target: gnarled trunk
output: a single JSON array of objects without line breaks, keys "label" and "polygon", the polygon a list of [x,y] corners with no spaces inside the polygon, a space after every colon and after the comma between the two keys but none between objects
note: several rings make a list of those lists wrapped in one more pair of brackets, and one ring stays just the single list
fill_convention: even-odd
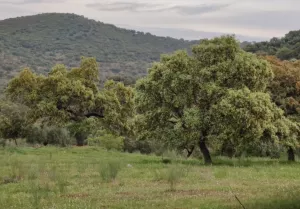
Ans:
[{"label": "gnarled trunk", "polygon": [[205,136],[201,136],[199,142],[199,146],[204,158],[204,161],[205,165],[211,165],[212,163],[212,162],[209,150],[208,149],[205,142],[206,140],[205,141]]},{"label": "gnarled trunk", "polygon": [[289,147],[287,152],[288,154],[288,161],[295,161],[295,155],[294,151],[292,147]]}]

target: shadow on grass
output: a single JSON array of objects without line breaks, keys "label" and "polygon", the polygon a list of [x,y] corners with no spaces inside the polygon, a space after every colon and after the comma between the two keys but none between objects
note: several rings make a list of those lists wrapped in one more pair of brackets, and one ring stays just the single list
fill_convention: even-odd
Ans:
[{"label": "shadow on grass", "polygon": [[300,165],[300,163],[298,162],[292,162],[279,159],[259,158],[239,158],[241,159],[235,158],[231,159],[227,158],[216,158],[215,160],[214,158],[213,165],[216,166],[223,166],[242,167],[261,166],[266,166],[285,165]]},{"label": "shadow on grass", "polygon": [[[248,209],[300,209],[300,189],[298,188],[291,188],[291,190],[290,190],[283,194],[284,193],[279,193],[274,195],[273,197],[250,202],[245,204],[245,208]],[[236,209],[242,207],[235,207]]]},{"label": "shadow on grass", "polygon": [[[266,167],[266,166],[287,165],[291,165],[300,166],[300,162],[291,162],[279,159],[257,158],[240,158],[242,159],[234,158],[232,159],[228,158],[220,157],[222,158],[217,157],[213,159],[213,165],[211,166],[219,166],[240,167],[262,166]],[[174,163],[179,164],[195,166],[204,166],[204,162],[200,159],[178,159],[176,160],[172,160],[171,159],[170,164]],[[164,164],[163,160],[159,158],[152,158],[150,159],[143,159],[134,163],[143,164]]]}]

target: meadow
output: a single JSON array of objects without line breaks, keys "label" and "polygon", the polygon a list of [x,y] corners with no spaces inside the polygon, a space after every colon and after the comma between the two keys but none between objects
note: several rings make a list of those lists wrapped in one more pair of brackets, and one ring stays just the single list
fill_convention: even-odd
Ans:
[{"label": "meadow", "polygon": [[187,209],[193,208],[210,209],[217,208],[278,209],[295,209],[300,208],[300,163],[287,163],[285,159],[250,158],[236,159],[230,159],[222,157],[214,157],[215,164],[211,166],[204,166],[202,161],[198,159],[186,159],[170,154],[168,160],[162,160],[162,157],[151,155],[132,154],[110,151],[95,147],[72,147],[68,148],[46,147],[37,148],[27,147],[18,148],[14,147],[0,149],[0,208],[12,208],[17,209],[32,208],[36,209],[45,208],[73,209],[124,208],[149,208],[164,209],[168,208]]}]

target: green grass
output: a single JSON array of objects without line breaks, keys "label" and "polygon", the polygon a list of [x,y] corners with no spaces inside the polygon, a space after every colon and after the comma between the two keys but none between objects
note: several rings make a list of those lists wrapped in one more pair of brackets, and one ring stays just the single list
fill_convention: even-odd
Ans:
[{"label": "green grass", "polygon": [[[211,209],[234,208],[238,209],[242,207],[235,198],[235,194],[248,209],[285,209],[295,209],[300,208],[300,163],[287,163],[279,160],[261,159],[255,158],[242,160],[222,158],[215,158],[216,166],[204,166],[201,161],[195,159],[183,160],[172,160],[172,164],[164,164],[160,157],[113,152],[91,147],[77,148],[60,148],[48,147],[39,149],[28,148],[0,149],[0,208],[12,208],[16,209],[31,208],[51,208],[68,209],[85,208],[89,209],[106,208],[154,208],[158,209],[173,208],[181,209],[186,208],[207,208]],[[106,173],[102,170],[111,167],[111,171]]]}]

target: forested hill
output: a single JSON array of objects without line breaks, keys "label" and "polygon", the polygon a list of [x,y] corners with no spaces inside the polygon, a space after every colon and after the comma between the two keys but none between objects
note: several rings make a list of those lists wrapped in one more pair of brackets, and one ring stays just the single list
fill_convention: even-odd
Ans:
[{"label": "forested hill", "polygon": [[255,53],[271,55],[274,55],[283,60],[298,59],[300,59],[300,30],[296,31],[291,31],[283,37],[281,38],[273,38],[269,41],[262,42],[256,43],[243,43],[243,47],[246,51]]},{"label": "forested hill", "polygon": [[197,43],[189,41],[181,40],[165,37],[154,36],[149,33],[138,32],[131,30],[122,29],[110,24],[106,24],[92,20],[73,14],[64,14],[51,13],[8,19],[0,21],[0,83],[5,84],[7,80],[18,72],[24,67],[29,67],[39,73],[46,73],[55,63],[63,63],[70,67],[78,66],[81,56],[89,56],[96,57],[100,65],[102,78],[118,74],[133,77],[138,77],[145,74],[150,62],[157,61],[162,53],[169,53],[179,49],[185,49]]}]

